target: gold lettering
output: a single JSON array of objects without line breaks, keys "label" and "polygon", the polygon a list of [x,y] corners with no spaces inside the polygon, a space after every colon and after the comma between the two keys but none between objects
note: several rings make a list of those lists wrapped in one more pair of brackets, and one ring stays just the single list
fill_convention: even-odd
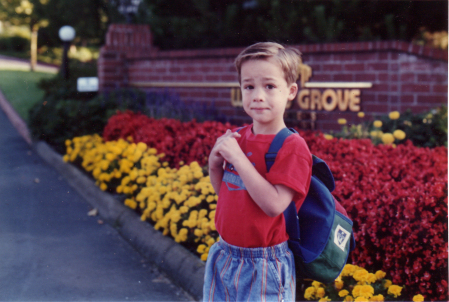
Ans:
[{"label": "gold lettering", "polygon": [[315,110],[315,105],[317,105],[317,110],[322,110],[322,105],[320,99],[321,99],[321,95],[320,91],[316,89],[312,89],[311,94],[311,104],[310,108],[311,110]]},{"label": "gold lettering", "polygon": [[302,89],[299,93],[297,99],[298,104],[302,110],[308,110],[309,108],[310,100],[310,96],[309,98],[310,93],[309,89]]},{"label": "gold lettering", "polygon": [[243,107],[242,98],[240,88],[231,88],[231,105],[234,107]]},{"label": "gold lettering", "polygon": [[[336,107],[338,102],[337,95],[334,90],[330,89],[326,89],[323,93],[321,99],[322,105],[325,111],[333,111]],[[330,98],[330,102],[328,102],[328,98]]]},{"label": "gold lettering", "polygon": [[349,107],[350,111],[356,112],[360,111],[360,90],[358,89],[352,89],[350,93],[350,98]]},{"label": "gold lettering", "polygon": [[337,90],[338,100],[338,106],[340,111],[345,111],[349,108],[348,107],[350,96],[350,90],[346,89],[344,91],[344,100],[342,97],[342,90],[338,89],[340,90]]}]

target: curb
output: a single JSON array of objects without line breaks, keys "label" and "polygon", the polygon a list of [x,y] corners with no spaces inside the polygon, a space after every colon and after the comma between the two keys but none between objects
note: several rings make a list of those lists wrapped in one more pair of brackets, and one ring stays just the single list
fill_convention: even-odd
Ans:
[{"label": "curb", "polygon": [[0,90],[0,106],[19,133],[25,140],[38,154],[41,158],[58,171],[79,194],[84,197],[89,204],[98,210],[100,215],[104,220],[118,231],[120,235],[140,253],[164,272],[177,285],[181,287],[191,295],[197,301],[202,301],[205,265],[201,260],[181,245],[157,231],[148,223],[141,221],[137,213],[127,207],[115,197],[97,187],[92,179],[76,167],[63,161],[62,156],[54,151],[48,144],[42,141],[33,142],[26,124],[8,102]]},{"label": "curb", "polygon": [[145,257],[152,262],[167,274],[174,282],[185,290],[197,300],[202,300],[205,264],[185,248],[168,237],[164,236],[149,224],[141,221],[140,217],[132,210],[127,207],[117,199],[110,194],[105,192],[98,188],[90,177],[82,172],[76,167],[63,161],[62,156],[56,152],[44,142],[40,141],[33,144],[33,147],[36,151],[45,161],[56,169],[69,183],[74,188],[94,207],[98,209],[100,216],[104,218],[106,222],[112,226],[137,250]]}]

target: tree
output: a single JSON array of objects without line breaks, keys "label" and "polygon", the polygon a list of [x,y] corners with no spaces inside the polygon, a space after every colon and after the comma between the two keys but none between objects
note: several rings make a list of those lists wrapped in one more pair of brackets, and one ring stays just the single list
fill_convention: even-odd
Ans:
[{"label": "tree", "polygon": [[254,42],[270,40],[288,44],[361,41],[374,40],[403,40],[410,41],[419,31],[420,27],[425,26],[433,30],[447,30],[447,1],[385,1],[339,0],[326,1],[320,0],[223,0],[219,1],[209,0],[143,0],[137,18],[138,23],[149,24],[154,34],[155,44],[162,49],[246,46]]}]

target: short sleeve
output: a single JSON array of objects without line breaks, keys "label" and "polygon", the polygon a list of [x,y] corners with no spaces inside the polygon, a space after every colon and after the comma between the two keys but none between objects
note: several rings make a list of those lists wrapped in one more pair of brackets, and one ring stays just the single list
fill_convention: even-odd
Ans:
[{"label": "short sleeve", "polygon": [[312,156],[303,138],[296,134],[295,134],[288,137],[279,151],[272,167],[266,175],[266,179],[273,185],[284,185],[296,191],[296,195],[293,197],[298,208],[302,204],[309,189],[312,169]]}]

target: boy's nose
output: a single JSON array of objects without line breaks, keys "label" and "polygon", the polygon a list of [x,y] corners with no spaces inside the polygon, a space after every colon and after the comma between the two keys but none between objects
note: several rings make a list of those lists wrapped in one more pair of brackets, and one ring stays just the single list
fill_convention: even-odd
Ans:
[{"label": "boy's nose", "polygon": [[264,100],[264,95],[262,90],[260,89],[255,89],[253,95],[253,101],[256,102],[260,102]]}]

